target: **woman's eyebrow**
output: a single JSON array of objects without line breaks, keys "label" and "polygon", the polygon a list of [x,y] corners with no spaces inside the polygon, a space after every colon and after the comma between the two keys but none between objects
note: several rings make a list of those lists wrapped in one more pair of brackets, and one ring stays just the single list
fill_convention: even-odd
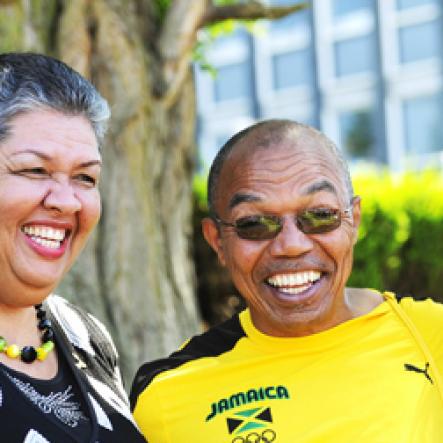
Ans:
[{"label": "woman's eyebrow", "polygon": [[42,159],[46,160],[50,160],[51,158],[50,156],[46,154],[36,150],[30,149],[26,149],[12,153],[12,156],[15,156],[23,154],[32,154]]},{"label": "woman's eyebrow", "polygon": [[97,165],[100,166],[102,165],[102,161],[100,160],[92,160],[80,164],[79,167],[89,167]]},{"label": "woman's eyebrow", "polygon": [[[52,159],[52,157],[46,154],[36,150],[30,149],[27,149],[16,152],[13,153],[12,156],[15,156],[23,154],[32,154],[42,159],[47,161]],[[84,168],[86,167],[97,166],[95,165],[101,166],[103,162],[99,159],[93,159],[95,160],[90,160],[79,164],[78,167]]]}]

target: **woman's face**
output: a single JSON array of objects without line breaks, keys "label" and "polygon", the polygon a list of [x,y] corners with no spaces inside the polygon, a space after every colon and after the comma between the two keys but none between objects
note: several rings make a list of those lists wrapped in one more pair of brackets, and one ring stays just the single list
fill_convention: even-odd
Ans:
[{"label": "woman's face", "polygon": [[98,221],[100,214],[100,195],[97,187],[101,166],[101,159],[95,134],[89,121],[81,116],[69,116],[49,109],[39,109],[14,117],[10,122],[10,131],[5,139],[0,142],[0,290],[1,302],[8,304],[34,304],[35,300],[25,299],[29,291],[46,295],[50,293],[70,267],[84,246],[88,236]]}]

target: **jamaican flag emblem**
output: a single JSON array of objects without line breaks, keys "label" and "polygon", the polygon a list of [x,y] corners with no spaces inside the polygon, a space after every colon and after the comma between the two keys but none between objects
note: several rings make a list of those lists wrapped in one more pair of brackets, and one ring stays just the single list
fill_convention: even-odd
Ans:
[{"label": "jamaican flag emblem", "polygon": [[266,427],[273,422],[272,417],[271,411],[270,407],[261,407],[259,408],[254,408],[235,412],[232,416],[227,418],[227,423],[229,434],[238,434],[243,432],[262,428]]}]

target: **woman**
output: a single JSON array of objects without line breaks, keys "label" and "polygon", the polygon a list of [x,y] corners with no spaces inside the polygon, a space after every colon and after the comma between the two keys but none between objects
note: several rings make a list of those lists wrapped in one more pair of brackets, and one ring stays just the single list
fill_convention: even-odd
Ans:
[{"label": "woman", "polygon": [[94,318],[51,293],[76,259],[100,216],[100,195],[97,187],[101,165],[99,143],[103,138],[109,114],[108,105],[89,82],[60,61],[42,55],[10,53],[0,56],[0,440],[9,443],[144,442],[132,420],[118,370],[116,350],[104,327]]}]

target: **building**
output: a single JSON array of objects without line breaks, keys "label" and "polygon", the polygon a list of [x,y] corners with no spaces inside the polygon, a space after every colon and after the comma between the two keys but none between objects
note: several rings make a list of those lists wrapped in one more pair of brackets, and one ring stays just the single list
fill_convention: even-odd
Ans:
[{"label": "building", "polygon": [[[342,148],[353,165],[368,162],[384,163],[394,170],[401,170],[408,167],[443,166],[443,0],[311,0],[311,8],[277,21],[263,23],[264,31],[252,35],[242,30],[218,40],[211,48],[207,56],[209,63],[217,69],[216,78],[196,67],[196,76],[198,111],[198,140],[202,164],[209,165],[217,151],[229,136],[258,119],[269,118],[291,118],[320,128]],[[274,5],[295,4],[294,0],[272,0]]]}]

